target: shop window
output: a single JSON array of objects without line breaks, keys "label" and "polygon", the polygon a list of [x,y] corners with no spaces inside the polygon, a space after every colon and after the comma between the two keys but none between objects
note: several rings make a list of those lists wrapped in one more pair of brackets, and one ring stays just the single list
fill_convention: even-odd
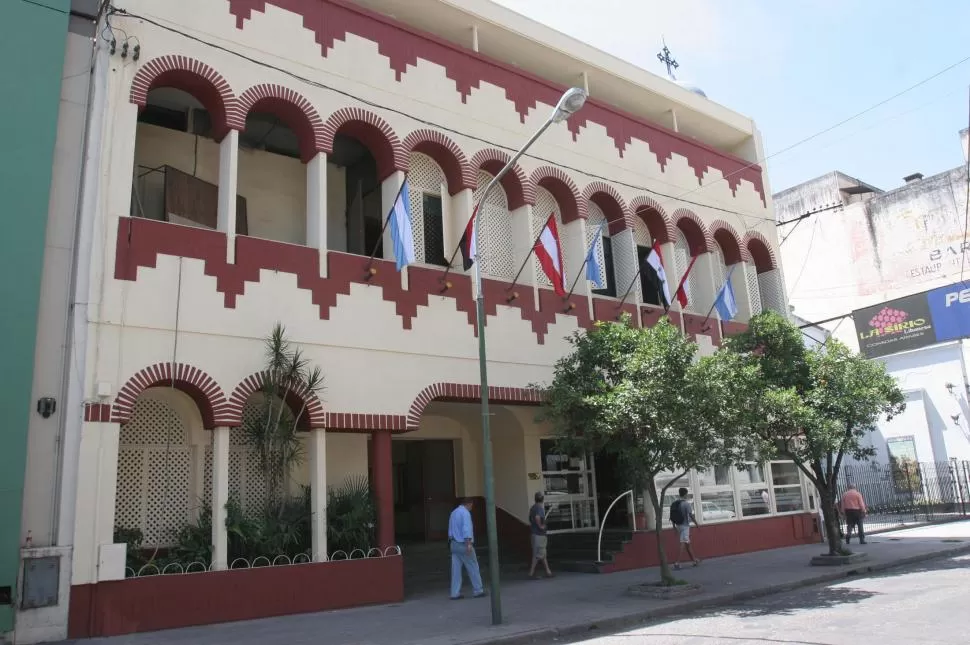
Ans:
[{"label": "shop window", "polygon": [[737,519],[734,485],[732,474],[733,467],[729,465],[722,465],[706,470],[698,471],[697,476],[700,493],[700,518],[702,522],[707,523],[726,521]]},{"label": "shop window", "polygon": [[771,510],[767,483],[764,473],[764,467],[758,464],[748,463],[735,475],[738,483],[739,501],[741,509],[741,516],[745,518],[770,514]]},{"label": "shop window", "polygon": [[775,501],[775,508],[777,513],[784,513],[804,510],[804,502],[800,476],[797,466],[792,462],[775,462],[771,464],[772,484]]}]

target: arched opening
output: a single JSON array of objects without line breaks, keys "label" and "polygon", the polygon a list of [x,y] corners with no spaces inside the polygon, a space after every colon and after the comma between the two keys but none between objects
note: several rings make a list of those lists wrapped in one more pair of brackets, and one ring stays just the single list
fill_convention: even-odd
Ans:
[{"label": "arched opening", "polygon": [[408,177],[412,227],[414,242],[415,258],[417,262],[440,266],[447,266],[448,256],[453,249],[446,249],[444,234],[444,219],[445,215],[444,200],[447,194],[448,182],[444,170],[432,157],[420,152],[411,152]]},{"label": "arched opening", "polygon": [[697,312],[701,311],[707,304],[697,302],[697,296],[701,293],[702,279],[697,271],[692,270],[687,274],[692,258],[707,252],[708,248],[705,231],[697,221],[688,215],[684,215],[677,220],[675,225],[674,258],[675,271],[673,276],[667,275],[671,282],[671,291],[675,290],[686,274],[687,278],[684,284],[684,290],[687,296],[688,304],[686,309]]},{"label": "arched opening", "polygon": [[333,132],[327,167],[328,230],[327,235],[328,247],[333,250],[368,256],[372,253],[378,258],[384,258],[382,234],[383,221],[386,214],[383,202],[382,182],[398,169],[395,156],[399,143],[387,125],[377,117],[356,109],[338,111],[328,121],[323,129]]},{"label": "arched opening", "polygon": [[209,433],[203,430],[203,419],[193,399],[175,387],[155,385],[138,394],[127,421],[121,425],[119,445],[115,510],[115,542],[128,542],[131,549],[128,560],[129,575],[134,575],[146,561],[145,553],[138,550],[165,549],[176,545],[179,531],[197,519],[211,499],[211,455]]},{"label": "arched opening", "polygon": [[[594,259],[598,266],[599,274],[603,282],[603,288],[596,288],[594,283],[590,283],[591,293],[598,295],[612,297],[617,297],[616,273],[610,223],[607,216],[594,198],[588,202],[588,215],[586,231],[586,248],[589,249],[596,241],[595,237],[600,236],[600,243],[596,245],[595,255]],[[626,284],[622,288],[626,288]]]},{"label": "arched opening", "polygon": [[[739,242],[735,234],[724,224],[715,229],[713,236],[714,240],[713,250],[714,260],[712,264],[712,271],[715,282],[715,289],[720,289],[726,281],[730,274],[736,295],[739,290],[735,281],[744,277],[742,272],[737,271],[737,266],[741,261],[741,252]],[[733,273],[731,267],[735,267]]]},{"label": "arched opening", "polygon": [[[135,141],[135,157],[130,216],[216,230],[218,217],[218,188],[220,181],[220,143],[228,130],[224,100],[206,79],[184,70],[173,70],[155,78],[150,85],[139,113]],[[247,202],[243,196],[237,195],[236,231],[244,234],[248,231]]]},{"label": "arched opening", "polygon": [[[667,222],[663,215],[657,208],[649,206],[638,206],[634,218],[634,242],[636,247],[638,267],[642,266],[655,243],[661,244],[669,242],[669,236]],[[640,301],[647,304],[663,307],[662,296],[653,286],[645,273],[640,271]],[[674,280],[670,267],[665,267],[668,282]],[[676,284],[668,284],[672,298]]]},{"label": "arched opening", "polygon": [[245,113],[245,127],[239,135],[238,174],[238,190],[242,197],[236,208],[243,207],[248,217],[248,230],[236,232],[260,238],[301,245],[307,243],[307,173],[305,164],[316,154],[314,122],[319,122],[319,117],[306,99],[277,85],[260,85],[248,90],[239,98],[240,108]]},{"label": "arched opening", "polygon": [[746,244],[751,260],[748,264],[747,276],[750,293],[757,294],[757,309],[752,305],[752,315],[768,308],[787,317],[788,313],[782,278],[766,240],[758,234],[748,234]]},{"label": "arched opening", "polygon": [[[479,214],[482,234],[478,239],[479,251],[482,257],[481,264],[482,273],[500,279],[511,280],[518,269],[516,261],[511,217],[505,177],[489,194],[486,202],[482,204]],[[487,186],[495,176],[484,169],[479,169],[477,175],[477,186],[473,195],[473,203],[478,204]]]}]

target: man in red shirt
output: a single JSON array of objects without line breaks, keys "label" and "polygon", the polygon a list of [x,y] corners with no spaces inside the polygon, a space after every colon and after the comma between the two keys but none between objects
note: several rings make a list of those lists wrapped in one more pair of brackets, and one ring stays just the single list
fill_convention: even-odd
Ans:
[{"label": "man in red shirt", "polygon": [[866,544],[865,535],[863,524],[863,519],[867,514],[867,510],[864,499],[861,493],[857,491],[855,485],[850,484],[847,489],[841,500],[841,509],[846,518],[847,531],[846,534],[846,543],[849,544],[851,539],[854,525],[858,527],[859,541],[860,544]]}]

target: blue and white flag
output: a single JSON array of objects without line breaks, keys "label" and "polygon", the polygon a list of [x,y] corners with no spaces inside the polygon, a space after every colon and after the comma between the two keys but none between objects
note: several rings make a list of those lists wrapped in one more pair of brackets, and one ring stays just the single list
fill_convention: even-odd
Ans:
[{"label": "blue and white flag", "polygon": [[734,319],[738,312],[735,296],[731,282],[731,276],[734,270],[733,266],[715,300],[715,307],[719,316],[722,321],[729,321]]},{"label": "blue and white flag", "polygon": [[585,260],[586,268],[586,278],[595,284],[597,289],[604,289],[606,286],[603,279],[602,270],[598,261],[598,255],[597,250],[602,244],[602,234],[603,230],[606,225],[605,219],[600,225],[593,238]]},{"label": "blue and white flag", "polygon": [[397,270],[401,271],[404,267],[415,262],[414,241],[411,220],[411,209],[409,195],[409,186],[406,179],[389,214],[389,224]]}]

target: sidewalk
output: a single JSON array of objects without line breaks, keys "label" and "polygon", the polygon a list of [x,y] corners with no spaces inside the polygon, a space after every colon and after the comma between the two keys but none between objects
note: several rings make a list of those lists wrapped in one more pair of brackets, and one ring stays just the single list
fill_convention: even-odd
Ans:
[{"label": "sidewalk", "polygon": [[91,645],[176,645],[202,643],[209,645],[293,645],[326,643],[330,645],[471,645],[527,643],[534,639],[583,633],[591,629],[615,629],[657,618],[838,579],[852,573],[884,569],[926,559],[970,552],[970,520],[880,534],[871,538],[868,545],[851,547],[870,553],[867,561],[848,567],[809,567],[810,558],[826,550],[822,544],[758,552],[709,560],[696,569],[684,569],[679,577],[702,584],[704,593],[680,600],[661,601],[625,596],[625,590],[631,584],[658,579],[656,569],[607,574],[561,574],[551,580],[536,581],[508,579],[502,583],[504,625],[491,627],[489,599],[448,600],[446,588],[440,595],[410,599],[400,604],[276,618],[82,641]]}]

